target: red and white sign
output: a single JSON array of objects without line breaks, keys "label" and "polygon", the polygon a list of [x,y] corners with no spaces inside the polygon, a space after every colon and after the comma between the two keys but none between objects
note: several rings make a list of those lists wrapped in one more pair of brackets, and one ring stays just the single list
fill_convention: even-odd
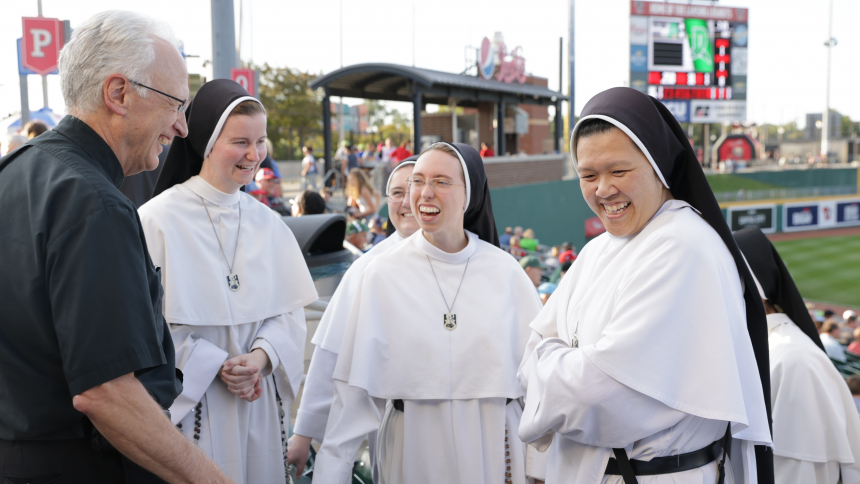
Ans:
[{"label": "red and white sign", "polygon": [[638,16],[649,16],[695,18],[709,20],[723,20],[744,23],[748,22],[748,9],[744,8],[737,8],[673,3],[638,1],[631,1],[631,14]]},{"label": "red and white sign", "polygon": [[256,97],[256,72],[252,69],[243,69],[231,68],[230,72],[231,74],[231,79],[241,85],[252,97]]},{"label": "red and white sign", "polygon": [[62,22],[58,19],[38,17],[34,18],[22,17],[23,29],[22,46],[23,54],[22,65],[40,75],[46,75],[57,70],[59,53],[63,46],[64,39]]}]

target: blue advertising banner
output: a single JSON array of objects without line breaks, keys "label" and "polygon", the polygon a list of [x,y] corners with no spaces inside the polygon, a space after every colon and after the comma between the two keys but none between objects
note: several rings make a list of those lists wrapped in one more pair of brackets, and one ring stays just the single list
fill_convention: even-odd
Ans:
[{"label": "blue advertising banner", "polygon": [[685,123],[690,121],[690,103],[687,101],[661,101],[668,109],[673,115],[679,123],[680,122]]},{"label": "blue advertising banner", "polygon": [[836,225],[860,225],[860,201],[854,200],[855,201],[838,202],[836,205]]},{"label": "blue advertising banner", "polygon": [[796,203],[792,204],[787,204],[783,205],[784,214],[783,219],[783,231],[788,232],[806,230],[810,230],[819,228],[819,207],[818,203]]},{"label": "blue advertising banner", "polygon": [[631,45],[630,62],[630,72],[648,72],[648,59],[647,57],[648,49],[646,45]]}]

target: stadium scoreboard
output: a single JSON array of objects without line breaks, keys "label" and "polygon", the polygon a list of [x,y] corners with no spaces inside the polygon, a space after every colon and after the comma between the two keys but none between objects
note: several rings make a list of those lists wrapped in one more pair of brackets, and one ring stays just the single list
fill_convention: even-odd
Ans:
[{"label": "stadium scoreboard", "polygon": [[631,1],[630,32],[630,86],[662,101],[680,122],[703,123],[746,120],[747,57],[748,39],[748,9],[739,8],[655,2]]}]

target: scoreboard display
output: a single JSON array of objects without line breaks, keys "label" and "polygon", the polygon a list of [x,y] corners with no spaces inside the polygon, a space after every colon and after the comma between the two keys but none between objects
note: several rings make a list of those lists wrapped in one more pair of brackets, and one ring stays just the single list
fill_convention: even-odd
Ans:
[{"label": "scoreboard display", "polygon": [[747,55],[748,39],[748,9],[738,8],[656,2],[631,1],[630,34],[631,47],[630,66],[630,86],[661,100],[681,122],[705,123],[727,121],[744,121],[746,116]]}]

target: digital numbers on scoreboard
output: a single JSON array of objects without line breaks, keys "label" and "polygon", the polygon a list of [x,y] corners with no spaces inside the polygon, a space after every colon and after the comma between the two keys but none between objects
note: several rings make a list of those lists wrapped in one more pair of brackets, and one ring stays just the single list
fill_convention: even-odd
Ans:
[{"label": "digital numbers on scoreboard", "polygon": [[[631,51],[630,86],[661,100],[668,105],[674,103],[670,108],[682,122],[713,122],[716,111],[732,117],[745,116],[746,85],[747,33],[747,9],[683,4],[631,1]],[[732,101],[732,109],[723,111],[706,103]],[[707,119],[694,119],[695,112],[708,112]],[[683,102],[696,103],[687,105],[678,105]]]}]

